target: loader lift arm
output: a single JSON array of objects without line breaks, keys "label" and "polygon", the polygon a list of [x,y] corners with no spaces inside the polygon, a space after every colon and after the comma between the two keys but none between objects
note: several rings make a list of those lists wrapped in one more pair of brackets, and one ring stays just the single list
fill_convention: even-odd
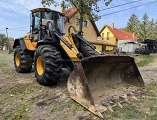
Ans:
[{"label": "loader lift arm", "polygon": [[[96,50],[95,46],[91,44],[83,37],[82,36],[77,30],[76,32],[76,30],[73,26],[69,26],[68,30],[68,34],[72,34],[73,39],[75,44],[80,52],[83,53],[84,53],[85,57],[88,57],[94,55],[101,55],[104,53],[102,53],[97,50]],[[73,29],[74,33],[71,33],[71,29]]]}]

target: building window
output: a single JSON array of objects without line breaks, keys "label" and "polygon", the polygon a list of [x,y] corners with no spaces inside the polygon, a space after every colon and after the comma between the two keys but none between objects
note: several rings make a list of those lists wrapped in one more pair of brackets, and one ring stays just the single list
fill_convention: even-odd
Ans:
[{"label": "building window", "polygon": [[110,36],[110,32],[107,32],[107,40],[109,40]]},{"label": "building window", "polygon": [[76,18],[75,23],[77,25],[79,25],[80,21],[80,19],[78,18]]},{"label": "building window", "polygon": [[[83,26],[86,27],[88,27],[88,21],[86,20],[83,21]],[[80,19],[78,18],[76,18],[75,23],[77,25],[81,24],[80,23]]]},{"label": "building window", "polygon": [[88,27],[88,21],[86,20],[83,21],[83,26],[86,27]]},{"label": "building window", "polygon": [[102,33],[102,40],[104,40],[104,33]]}]

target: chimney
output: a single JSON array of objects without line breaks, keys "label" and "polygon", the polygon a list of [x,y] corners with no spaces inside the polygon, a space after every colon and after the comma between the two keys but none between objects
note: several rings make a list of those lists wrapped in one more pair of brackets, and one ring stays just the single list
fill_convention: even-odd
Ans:
[{"label": "chimney", "polygon": [[114,28],[114,24],[113,22],[110,26],[113,30]]},{"label": "chimney", "polygon": [[135,35],[133,31],[133,40],[135,40]]},{"label": "chimney", "polygon": [[61,12],[63,13],[65,9],[65,4],[64,0],[63,0],[61,4]]}]

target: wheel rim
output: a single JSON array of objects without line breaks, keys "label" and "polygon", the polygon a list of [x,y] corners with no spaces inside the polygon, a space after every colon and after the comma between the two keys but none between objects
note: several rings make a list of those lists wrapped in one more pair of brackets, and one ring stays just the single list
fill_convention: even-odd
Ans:
[{"label": "wheel rim", "polygon": [[40,55],[37,59],[36,65],[37,71],[38,74],[41,75],[42,75],[44,71],[43,59]]},{"label": "wheel rim", "polygon": [[15,57],[15,62],[16,66],[19,66],[20,64],[20,55],[17,53]]}]

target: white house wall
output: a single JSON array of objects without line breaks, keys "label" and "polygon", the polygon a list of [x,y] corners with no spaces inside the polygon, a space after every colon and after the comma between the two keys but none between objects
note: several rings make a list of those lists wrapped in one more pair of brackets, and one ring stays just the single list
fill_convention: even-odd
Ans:
[{"label": "white house wall", "polygon": [[126,52],[133,53],[137,47],[137,44],[138,42],[134,40],[118,40],[118,48],[120,52]]}]

